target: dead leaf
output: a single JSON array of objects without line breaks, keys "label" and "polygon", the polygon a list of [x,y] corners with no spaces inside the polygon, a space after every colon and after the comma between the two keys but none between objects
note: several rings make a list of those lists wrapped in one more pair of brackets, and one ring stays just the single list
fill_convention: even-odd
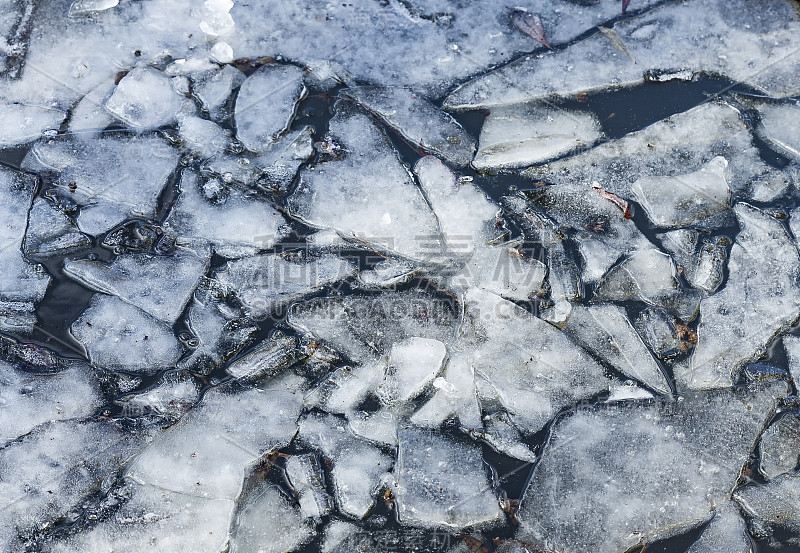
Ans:
[{"label": "dead leaf", "polygon": [[543,26],[538,15],[529,13],[521,10],[515,10],[512,15],[512,21],[517,28],[532,38],[546,47],[552,50],[546,38]]},{"label": "dead leaf", "polygon": [[623,213],[625,218],[629,220],[632,216],[632,213],[629,202],[615,194],[606,190],[600,186],[595,184],[593,188],[599,192],[600,196],[614,203]]},{"label": "dead leaf", "polygon": [[622,14],[625,15],[628,7],[631,1],[632,0],[622,0]]},{"label": "dead leaf", "polygon": [[617,49],[624,53],[636,64],[636,61],[619,36],[617,32],[613,29],[601,26],[598,26],[598,28],[612,43]]}]

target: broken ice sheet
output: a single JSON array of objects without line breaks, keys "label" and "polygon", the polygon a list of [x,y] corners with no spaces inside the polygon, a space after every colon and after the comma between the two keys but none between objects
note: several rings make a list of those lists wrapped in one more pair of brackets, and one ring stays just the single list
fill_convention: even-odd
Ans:
[{"label": "broken ice sheet", "polygon": [[749,485],[734,492],[734,497],[751,517],[759,521],[763,521],[795,532],[800,531],[800,474],[785,474],[764,485]]},{"label": "broken ice sheet", "polygon": [[497,496],[487,475],[480,449],[477,445],[461,443],[451,438],[435,432],[410,428],[400,431],[394,490],[400,522],[416,526],[431,527],[444,526],[457,529],[494,522],[503,516]]},{"label": "broken ice sheet", "polygon": [[87,259],[69,260],[64,263],[64,274],[90,289],[118,297],[122,300],[135,306],[169,325],[174,324],[183,311],[200,279],[205,273],[209,264],[210,253],[207,248],[200,247],[193,249],[180,249],[169,255],[154,255],[146,253],[132,253],[120,255],[109,264]]},{"label": "broken ice sheet", "polygon": [[226,368],[226,372],[235,378],[241,380],[255,380],[273,377],[284,369],[296,363],[301,357],[297,338],[277,335],[258,344],[257,348],[236,360]]},{"label": "broken ice sheet", "polygon": [[646,347],[628,319],[623,308],[611,305],[594,305],[588,307],[574,306],[564,330],[574,341],[596,355],[627,376],[635,379],[661,394],[670,394],[670,385],[662,369]]},{"label": "broken ice sheet", "polygon": [[113,116],[132,128],[143,130],[156,128],[173,122],[178,111],[181,107],[182,98],[174,88],[170,78],[162,72],[150,67],[136,67],[122,78],[114,91],[104,104],[105,109]]},{"label": "broken ice sheet", "polygon": [[238,87],[245,80],[245,75],[240,71],[231,65],[225,65],[222,69],[199,73],[192,76],[193,85],[192,90],[193,95],[199,100],[201,107],[211,115],[212,119],[219,121],[225,115],[224,108],[232,90]]},{"label": "broken ice sheet", "polygon": [[800,107],[795,103],[788,104],[764,104],[758,108],[761,119],[760,124],[760,131],[769,143],[773,145],[780,151],[795,160],[800,161],[800,122]]},{"label": "broken ice sheet", "polygon": [[238,138],[249,151],[258,152],[267,149],[280,133],[287,129],[294,114],[296,104],[306,93],[301,69],[290,65],[264,65],[242,83],[236,101],[235,110],[236,130]]},{"label": "broken ice sheet", "polygon": [[535,104],[493,108],[485,120],[481,129],[479,148],[472,165],[479,171],[519,168],[541,163],[581,148],[589,147],[603,136],[596,116],[590,113],[560,109]]},{"label": "broken ice sheet", "polygon": [[728,163],[725,158],[719,156],[714,158],[695,172],[668,177],[653,176],[643,177],[634,182],[631,188],[632,196],[644,209],[651,222],[657,227],[678,227],[701,224],[703,220],[729,208],[731,191],[728,186],[726,178]]},{"label": "broken ice sheet", "polygon": [[18,78],[25,62],[31,28],[33,24],[34,0],[1,0],[0,7],[4,16],[0,22],[0,39],[4,46],[0,51],[0,77],[12,79]]},{"label": "broken ice sheet", "polygon": [[465,288],[474,286],[509,299],[523,302],[532,300],[538,293],[547,272],[547,266],[539,260],[528,258],[519,250],[520,243],[478,247],[462,271],[452,277],[450,283],[452,287]]},{"label": "broken ice sheet", "polygon": [[636,61],[632,61],[606,36],[600,32],[551,55],[526,56],[459,86],[446,99],[444,108],[461,110],[488,108],[537,100],[555,94],[573,97],[581,92],[641,83],[648,73],[666,69],[667,74],[691,74],[702,72],[724,75],[735,82],[743,82],[776,96],[792,96],[800,91],[789,76],[796,73],[799,61],[793,56],[794,37],[800,30],[800,17],[791,1],[774,2],[766,9],[743,0],[721,6],[711,0],[688,3],[663,5],[641,16],[618,21],[611,27]]},{"label": "broken ice sheet", "polygon": [[733,500],[725,502],[715,510],[713,518],[705,528],[699,538],[689,549],[687,553],[750,553],[752,549],[752,543],[747,532],[747,526],[739,511],[737,504]]},{"label": "broken ice sheet", "polygon": [[357,87],[344,90],[341,94],[354,100],[377,116],[404,137],[411,146],[442,157],[445,161],[457,167],[462,167],[469,164],[475,152],[475,140],[448,114],[435,106],[422,96],[408,88],[400,87]]},{"label": "broken ice sheet", "polygon": [[789,391],[785,382],[775,381],[730,390],[692,394],[645,403],[624,403],[579,409],[558,418],[524,497],[519,514],[522,526],[519,538],[549,550],[618,553],[657,539],[680,533],[708,520],[714,506],[726,501],[765,424],[772,415],[778,400]]},{"label": "broken ice sheet", "polygon": [[703,299],[700,304],[700,321],[697,331],[697,344],[689,365],[676,370],[676,378],[680,386],[686,386],[692,389],[709,389],[731,386],[738,371],[744,364],[757,358],[774,337],[800,317],[800,289],[797,284],[800,273],[800,259],[797,248],[781,223],[767,213],[747,204],[739,203],[734,207],[741,229],[731,250],[728,266],[729,276],[725,287],[720,291]]},{"label": "broken ice sheet", "polygon": [[0,104],[0,120],[4,122],[0,130],[0,148],[19,146],[37,139],[48,131],[57,131],[66,116],[65,112],[55,109],[33,105],[17,104]]},{"label": "broken ice sheet", "polygon": [[411,337],[406,340],[393,344],[388,356],[386,376],[376,391],[383,402],[388,405],[401,403],[411,400],[422,392],[434,379],[442,368],[447,354],[446,346],[440,341],[427,338]]},{"label": "broken ice sheet", "polygon": [[354,274],[356,268],[349,262],[332,255],[305,258],[295,257],[289,252],[285,254],[264,254],[228,262],[224,269],[217,272],[215,278],[241,301],[249,317],[257,319],[265,317],[286,304],[318,289],[323,286],[337,282]]},{"label": "broken ice sheet", "polygon": [[492,293],[473,288],[464,293],[465,320],[461,330],[462,337],[453,349],[469,354],[475,374],[479,397],[484,401],[498,402],[511,414],[513,421],[524,434],[532,434],[538,431],[562,408],[608,389],[608,381],[603,370],[585,351],[573,343],[562,333],[550,324]]},{"label": "broken ice sheet", "polygon": [[772,479],[781,474],[794,471],[800,462],[800,416],[793,413],[786,413],[763,433],[760,444],[760,470],[767,480]]},{"label": "broken ice sheet", "polygon": [[750,131],[738,111],[728,104],[717,101],[706,103],[683,112],[677,113],[618,139],[606,142],[578,155],[524,170],[523,175],[535,182],[541,180],[554,184],[576,183],[589,184],[596,181],[612,192],[626,198],[631,198],[633,183],[641,178],[645,182],[652,177],[680,177],[699,171],[718,157],[726,158],[728,167],[724,174],[728,185],[734,192],[743,193],[748,189],[751,177],[770,168],[760,159]]},{"label": "broken ice sheet", "polygon": [[313,413],[304,417],[300,422],[299,440],[319,449],[332,464],[331,474],[336,503],[339,511],[348,516],[358,519],[366,517],[373,507],[378,490],[388,479],[388,471],[392,468],[393,460],[378,448],[359,439],[351,432],[344,421],[333,416]]},{"label": "broken ice sheet", "polygon": [[317,518],[330,514],[333,508],[332,499],[325,490],[325,480],[321,462],[315,453],[306,453],[289,457],[286,462],[286,475],[300,506],[300,510],[306,517]]},{"label": "broken ice sheet", "polygon": [[88,307],[71,326],[71,334],[86,347],[89,359],[94,365],[113,370],[120,370],[143,373],[153,373],[174,367],[182,352],[170,326],[154,318],[138,308],[115,297],[96,292]]},{"label": "broken ice sheet", "polygon": [[128,417],[145,416],[152,416],[160,418],[168,423],[176,421],[200,400],[200,387],[191,375],[182,371],[166,372],[149,390],[123,397],[116,403],[121,407],[123,415]]},{"label": "broken ice sheet", "polygon": [[52,188],[48,193],[58,197],[60,201],[82,207],[76,219],[80,231],[92,235],[102,234],[128,218],[155,218],[158,198],[178,162],[178,153],[155,135],[127,136],[115,132],[93,139],[67,136],[36,142],[22,163],[23,169],[52,175]]},{"label": "broken ice sheet", "polygon": [[391,143],[380,128],[366,116],[359,113],[345,113],[341,105],[331,122],[326,140],[341,147],[338,159],[320,163],[301,172],[299,185],[288,201],[290,212],[313,227],[335,229],[346,238],[365,244],[379,251],[394,253],[418,261],[439,259],[442,249],[440,233],[435,216],[406,168],[400,161]]},{"label": "broken ice sheet", "polygon": [[39,261],[54,257],[72,253],[78,250],[87,249],[92,245],[89,237],[79,232],[73,220],[51,202],[41,198],[36,198],[28,215],[28,223],[24,241],[22,245],[23,251],[27,258]]},{"label": "broken ice sheet", "polygon": [[178,242],[200,240],[210,242],[214,252],[230,259],[244,257],[272,247],[288,234],[289,228],[285,219],[271,204],[258,198],[248,198],[238,190],[216,179],[208,179],[198,176],[196,172],[186,169],[182,175],[180,185],[181,193],[167,220],[179,235]]}]

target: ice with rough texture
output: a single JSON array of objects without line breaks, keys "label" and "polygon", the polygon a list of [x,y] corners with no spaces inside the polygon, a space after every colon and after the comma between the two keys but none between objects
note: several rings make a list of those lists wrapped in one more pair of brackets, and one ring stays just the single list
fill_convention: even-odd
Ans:
[{"label": "ice with rough texture", "polygon": [[795,532],[800,531],[800,474],[783,474],[765,485],[750,485],[734,492],[734,497],[749,515],[755,518]]},{"label": "ice with rough texture", "polygon": [[103,130],[115,121],[114,117],[104,109],[104,102],[114,91],[116,86],[112,83],[105,82],[90,91],[73,107],[68,125],[69,132],[74,134],[78,137],[96,138]]},{"label": "ice with rough texture", "polygon": [[267,485],[259,495],[239,511],[237,519],[230,541],[230,553],[282,553],[294,550],[314,537],[314,526],[295,505],[277,486]]},{"label": "ice with rough texture", "polygon": [[729,208],[731,192],[726,177],[728,163],[725,158],[719,156],[714,158],[698,170],[690,173],[668,177],[654,176],[641,177],[633,183],[631,189],[633,198],[642,206],[651,222],[657,227],[679,227],[698,224],[707,218]]},{"label": "ice with rough texture", "polygon": [[797,71],[797,60],[793,57],[794,37],[800,30],[800,16],[791,2],[777,2],[765,8],[743,0],[721,5],[712,0],[687,3],[663,5],[642,16],[619,21],[610,26],[635,60],[629,59],[607,35],[599,32],[550,55],[528,55],[460,86],[447,97],[444,107],[457,110],[489,108],[541,99],[553,95],[573,96],[582,92],[641,83],[646,76],[653,75],[662,80],[673,78],[687,79],[700,72],[725,75],[731,80],[744,83],[776,96],[792,96],[800,90],[789,76]]},{"label": "ice with rough texture", "polygon": [[97,235],[109,230],[130,217],[154,218],[159,195],[178,162],[178,154],[161,139],[153,135],[129,136],[111,134],[92,139],[67,136],[56,139],[37,142],[23,161],[23,168],[37,172],[56,174],[53,192],[64,204],[82,207],[76,221],[80,230],[91,235]]},{"label": "ice with rough texture", "polygon": [[410,417],[412,423],[418,426],[428,428],[437,428],[449,418],[454,417],[458,420],[459,427],[468,431],[482,435],[485,429],[481,419],[481,410],[479,405],[473,365],[467,353],[456,351],[449,360],[443,375],[434,380],[433,385],[436,390],[434,396]]},{"label": "ice with rough texture", "polygon": [[335,229],[347,239],[366,244],[379,251],[391,252],[415,260],[437,259],[442,249],[437,222],[423,195],[398,157],[387,137],[367,116],[357,113],[348,114],[340,110],[331,121],[327,140],[339,145],[343,150],[336,159],[320,163],[301,172],[298,187],[289,199],[289,211],[314,227]]},{"label": "ice with rough texture", "polygon": [[641,311],[635,322],[635,327],[641,337],[655,354],[662,358],[669,358],[686,352],[692,344],[682,340],[679,324],[665,309],[656,307],[649,307]]},{"label": "ice with rough texture", "polygon": [[766,430],[762,436],[760,446],[760,471],[767,480],[773,479],[781,474],[795,471],[800,463],[800,416],[792,413],[786,413],[777,421]]},{"label": "ice with rough texture", "polygon": [[394,490],[400,521],[405,524],[427,527],[445,526],[456,529],[493,522],[502,517],[498,499],[487,476],[479,447],[471,444],[462,444],[448,437],[435,432],[408,428],[400,431]]},{"label": "ice with rough texture", "polygon": [[406,340],[393,344],[388,356],[387,369],[384,381],[379,387],[377,391],[383,402],[389,405],[409,401],[421,393],[425,388],[431,384],[442,368],[447,354],[446,346],[440,341],[428,338],[412,337]]},{"label": "ice with rough texture", "polygon": [[122,78],[114,91],[105,103],[105,109],[113,116],[132,128],[142,130],[158,128],[174,121],[177,113],[181,107],[182,98],[174,89],[169,77],[165,74],[150,67],[136,67]]},{"label": "ice with rough texture", "polygon": [[731,390],[691,394],[644,404],[638,402],[613,404],[576,410],[558,419],[524,497],[518,518],[523,521],[519,538],[549,550],[621,553],[644,543],[685,531],[709,519],[713,508],[727,500],[760,433],[788,388],[785,382],[774,381]]},{"label": "ice with rough texture", "polygon": [[24,241],[22,245],[23,251],[28,258],[35,260],[44,260],[56,256],[60,256],[91,247],[91,240],[78,230],[73,220],[68,217],[64,212],[45,199],[36,198],[28,214],[28,223]]},{"label": "ice with rough texture", "polygon": [[265,150],[281,133],[287,129],[294,114],[296,104],[306,93],[303,78],[302,70],[297,67],[288,65],[265,65],[247,78],[240,87],[235,106],[236,133],[238,138],[249,151],[258,152]]},{"label": "ice with rough texture", "polygon": [[797,282],[800,277],[800,259],[797,248],[780,222],[765,212],[746,204],[740,203],[734,207],[741,229],[731,250],[728,266],[729,274],[725,289],[703,299],[700,305],[700,321],[697,331],[697,344],[688,370],[680,376],[676,373],[678,381],[691,389],[709,389],[730,386],[739,369],[748,362],[758,357],[776,335],[800,318],[800,289]]},{"label": "ice with rough texture", "polygon": [[595,305],[587,307],[574,306],[564,331],[577,343],[596,355],[627,376],[635,379],[661,394],[670,394],[670,385],[661,368],[646,347],[628,319],[623,308],[611,305]]},{"label": "ice with rough texture", "polygon": [[488,241],[492,235],[493,225],[500,208],[488,199],[483,191],[470,182],[460,181],[450,168],[434,156],[424,156],[414,166],[414,171],[418,178],[421,187],[436,216],[441,234],[449,254],[455,256],[467,256],[472,254],[476,248]]},{"label": "ice with rough texture", "polygon": [[392,459],[375,447],[359,439],[350,431],[345,422],[333,416],[312,414],[300,421],[300,439],[305,442],[318,448],[333,465],[331,472],[336,501],[339,511],[351,517],[360,519],[365,517],[373,507],[379,486],[387,480],[388,472],[392,466]]},{"label": "ice with rough texture", "polygon": [[103,405],[98,381],[85,365],[50,375],[37,375],[19,370],[18,366],[0,360],[0,449],[8,442],[26,434],[39,425],[51,421],[59,421],[89,417]]},{"label": "ice with rough texture", "polygon": [[494,294],[472,288],[463,295],[466,328],[462,328],[463,337],[455,347],[470,356],[480,397],[483,401],[498,402],[512,415],[513,421],[523,433],[532,434],[538,431],[562,408],[606,390],[609,385],[601,367],[583,350],[574,344],[560,331],[514,304]]},{"label": "ice with rough texture", "polygon": [[14,79],[19,77],[25,62],[29,41],[30,31],[34,21],[33,16],[35,4],[33,0],[1,0],[0,7],[4,16],[0,21],[0,40],[4,46],[0,50],[0,77]]},{"label": "ice with rough texture", "polygon": [[483,441],[496,451],[510,457],[531,463],[536,463],[537,457],[525,443],[519,431],[512,423],[508,413],[501,410],[483,417],[484,430],[475,429],[470,431],[470,435]]},{"label": "ice with rough texture", "polygon": [[599,122],[594,114],[535,105],[525,105],[497,108],[493,108],[485,120],[481,129],[478,151],[472,164],[479,171],[520,168],[540,163],[582,148],[590,147],[603,136]]},{"label": "ice with rough texture", "polygon": [[113,370],[122,370],[134,372],[151,373],[166,369],[173,368],[182,352],[170,326],[154,318],[140,309],[113,296],[97,293],[92,299],[89,306],[71,326],[71,334],[86,347],[89,359],[94,365]]},{"label": "ice with rough texture", "polygon": [[761,131],[768,142],[793,159],[800,161],[800,123],[800,106],[794,104],[766,104],[758,108],[761,119]]},{"label": "ice with rough texture", "polygon": [[49,131],[56,133],[67,114],[60,110],[33,105],[17,104],[5,104],[0,106],[0,119],[3,123],[0,133],[0,148],[19,146],[37,139]]},{"label": "ice with rough texture", "polygon": [[[615,140],[610,140],[578,155],[524,170],[523,175],[535,182],[540,180],[555,184],[579,183],[588,185],[596,181],[608,190],[625,198],[631,198],[633,184],[641,179],[645,182],[655,178],[677,178],[700,171],[719,156],[728,161],[728,169],[722,172],[731,191],[746,194],[751,185],[751,177],[770,169],[760,158],[752,136],[739,111],[728,104],[717,101],[705,103],[686,111],[677,113]],[[705,225],[734,219],[724,211],[717,216],[705,221]],[[717,177],[718,186],[723,183]]]},{"label": "ice with rough texture", "polygon": [[86,16],[101,12],[115,7],[119,4],[119,0],[74,0],[70,6],[68,13],[68,16],[73,17]]},{"label": "ice with rough texture", "polygon": [[720,237],[714,241],[704,240],[697,255],[696,263],[692,271],[689,276],[690,281],[693,286],[709,294],[713,294],[719,287],[722,283],[724,276],[724,270],[728,255],[726,248],[730,244],[730,240],[724,237]]},{"label": "ice with rough texture", "polygon": [[275,336],[259,344],[258,348],[233,362],[226,368],[226,372],[235,378],[241,380],[256,380],[264,378],[271,378],[281,371],[297,362],[300,356],[297,339],[292,337]]},{"label": "ice with rough texture", "polygon": [[216,121],[225,115],[224,107],[231,94],[232,89],[236,88],[245,80],[245,75],[240,71],[231,65],[226,65],[222,68],[214,71],[205,72],[194,76],[192,92],[199,101],[203,109],[208,112]]},{"label": "ice with rough texture", "polygon": [[229,262],[224,269],[216,273],[216,279],[230,291],[235,293],[250,317],[257,318],[268,316],[273,310],[324,286],[346,278],[355,272],[355,267],[350,263],[333,255],[325,255],[303,259],[292,259],[290,255],[274,254],[264,254]]},{"label": "ice with rough texture", "polygon": [[705,527],[700,537],[689,549],[687,553],[750,553],[752,549],[752,544],[747,532],[747,526],[740,513],[738,507],[734,501],[726,501],[716,509],[713,517],[709,524]]},{"label": "ice with rough texture", "polygon": [[519,243],[479,247],[460,273],[456,274],[451,280],[451,286],[460,288],[477,287],[508,299],[519,301],[529,301],[538,294],[547,272],[547,265],[536,259],[526,258],[519,249]]},{"label": "ice with rough texture", "polygon": [[202,158],[207,158],[223,150],[231,145],[232,137],[229,131],[220,127],[216,122],[193,115],[194,107],[187,114],[182,111],[177,113],[178,129],[182,142],[183,149]]},{"label": "ice with rough texture", "polygon": [[216,179],[203,179],[193,171],[185,170],[181,179],[181,193],[167,220],[179,235],[179,243],[186,239],[208,241],[217,254],[233,259],[255,254],[260,250],[269,249],[289,232],[285,219],[271,204],[256,198],[248,198],[237,190]]},{"label": "ice with rough texture", "polygon": [[447,162],[457,167],[462,167],[469,164],[475,152],[475,140],[448,114],[432,104],[421,95],[408,88],[402,87],[357,87],[344,90],[343,95],[354,100],[381,119],[403,136],[412,147],[440,156]]},{"label": "ice with rough texture", "polygon": [[118,401],[124,415],[128,417],[147,416],[157,417],[162,421],[175,422],[198,403],[201,391],[197,382],[187,371],[171,371],[164,374],[154,385],[144,392],[131,394]]},{"label": "ice with rough texture", "polygon": [[306,517],[317,518],[330,514],[334,508],[332,499],[325,490],[325,482],[320,461],[316,455],[312,453],[291,456],[286,462],[286,471],[288,480],[298,500],[302,512]]},{"label": "ice with rough texture", "polygon": [[791,335],[787,335],[782,339],[789,365],[789,370],[795,382],[800,382],[800,336]]},{"label": "ice with rough texture", "polygon": [[209,264],[210,253],[203,247],[193,250],[178,250],[174,254],[161,256],[144,253],[134,253],[119,256],[109,264],[86,259],[67,261],[64,266],[64,274],[93,290],[118,297],[122,300],[140,309],[171,326],[180,317],[200,278],[206,271]]}]

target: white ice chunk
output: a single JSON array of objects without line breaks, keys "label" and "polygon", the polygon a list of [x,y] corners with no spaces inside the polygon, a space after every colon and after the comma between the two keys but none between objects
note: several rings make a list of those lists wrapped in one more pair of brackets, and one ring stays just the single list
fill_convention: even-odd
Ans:
[{"label": "white ice chunk", "polygon": [[442,249],[437,222],[421,192],[400,160],[386,136],[367,116],[359,114],[347,115],[340,111],[330,122],[329,140],[341,145],[343,149],[340,158],[321,163],[302,172],[300,182],[295,192],[289,199],[289,211],[313,226],[333,228],[346,237],[382,251],[394,252],[414,260],[437,259]]},{"label": "white ice chunk", "polygon": [[222,128],[212,121],[195,116],[178,112],[178,128],[184,147],[189,151],[197,154],[201,157],[208,157],[223,150],[231,141],[230,132]]},{"label": "white ice chunk", "polygon": [[136,67],[122,78],[114,91],[105,104],[105,109],[112,115],[127,125],[136,129],[151,129],[172,123],[182,103],[181,97],[176,93],[168,76],[161,72],[149,67]]},{"label": "white ice chunk", "polygon": [[405,524],[427,527],[445,526],[456,529],[492,522],[503,516],[498,499],[488,478],[479,446],[471,444],[462,444],[446,436],[426,430],[405,429],[400,433],[397,464],[395,468],[395,494],[400,521]]},{"label": "white ice chunk", "polygon": [[790,335],[785,335],[782,340],[788,361],[790,374],[795,382],[800,382],[800,336]]},{"label": "white ice chunk", "polygon": [[795,471],[800,463],[800,416],[790,413],[786,413],[777,421],[766,430],[762,436],[760,446],[760,470],[767,480],[773,479],[781,474]]},{"label": "white ice chunk", "polygon": [[500,208],[490,201],[478,187],[467,181],[462,182],[444,163],[434,156],[424,156],[413,167],[421,186],[436,215],[444,241],[451,255],[464,256],[472,254],[476,247],[482,245],[490,239],[493,225]]},{"label": "white ice chunk", "polygon": [[478,431],[482,431],[481,413],[477,393],[474,370],[468,355],[461,352],[455,352],[448,363],[443,376],[435,379],[433,385],[436,390],[434,396],[423,405],[410,419],[412,423],[418,426],[430,428],[437,428],[450,417],[456,417],[461,428]]},{"label": "white ice chunk", "polygon": [[785,474],[765,485],[751,485],[734,492],[734,497],[751,517],[785,528],[795,533],[800,531],[800,474]]},{"label": "white ice chunk", "polygon": [[772,415],[779,399],[789,391],[785,382],[774,381],[731,390],[692,394],[647,403],[625,402],[575,410],[558,419],[525,495],[519,514],[522,526],[519,538],[541,548],[560,551],[591,551],[599,553],[619,553],[656,539],[685,531],[710,519],[713,507],[727,500],[765,424]]},{"label": "white ice chunk", "polygon": [[345,90],[342,94],[354,100],[376,115],[399,133],[415,148],[419,148],[442,157],[447,162],[457,167],[469,165],[475,151],[475,140],[448,114],[432,104],[421,95],[408,88],[400,87],[357,87]]},{"label": "white ice chunk", "polygon": [[631,325],[623,308],[611,305],[595,305],[587,307],[574,306],[564,331],[575,341],[607,362],[612,366],[627,376],[635,379],[652,389],[663,394],[669,394],[671,389],[662,369],[643,343],[641,338]]},{"label": "white ice chunk", "polygon": [[90,91],[73,107],[68,126],[69,132],[81,137],[96,138],[101,131],[114,122],[115,118],[104,109],[104,102],[114,92],[115,84],[105,82]]},{"label": "white ice chunk", "polygon": [[800,160],[800,123],[800,107],[796,104],[765,104],[759,108],[762,131],[768,142],[793,159]]},{"label": "white ice chunk", "polygon": [[388,357],[387,371],[384,381],[378,389],[378,393],[385,404],[389,405],[409,401],[421,393],[434,379],[440,371],[447,355],[446,346],[440,341],[427,338],[411,337],[403,341],[393,344]]},{"label": "white ice chunk", "polygon": [[54,190],[63,201],[82,207],[76,221],[81,231],[95,236],[109,230],[129,217],[155,218],[158,198],[178,160],[177,152],[160,139],[152,135],[129,137],[115,134],[94,139],[69,137],[35,143],[23,162],[23,168],[38,172],[54,172],[58,174],[54,184]]},{"label": "white ice chunk", "polygon": [[747,526],[740,513],[737,504],[733,501],[726,501],[714,511],[714,516],[710,522],[704,529],[700,537],[689,549],[687,553],[750,553],[752,549],[752,544],[747,532]]},{"label": "white ice chunk", "polygon": [[82,249],[88,249],[91,245],[90,238],[78,231],[74,222],[62,211],[43,198],[35,199],[28,215],[28,224],[22,248],[26,256],[31,259],[40,260],[63,255]]},{"label": "white ice chunk", "polygon": [[314,526],[277,486],[269,485],[264,488],[259,495],[240,510],[237,519],[230,542],[230,553],[283,553],[295,550],[314,537]]},{"label": "white ice chunk", "polygon": [[703,299],[700,305],[700,321],[697,331],[697,344],[687,373],[676,378],[691,389],[709,389],[730,386],[737,371],[746,363],[758,357],[776,335],[795,322],[800,315],[800,290],[797,283],[800,276],[800,256],[795,245],[780,222],[764,212],[747,204],[739,203],[734,207],[741,229],[731,250],[728,266],[729,276],[724,289]]},{"label": "white ice chunk", "polygon": [[524,442],[520,433],[512,423],[508,414],[502,411],[498,411],[483,418],[484,430],[470,430],[469,434],[483,441],[496,451],[510,457],[531,463],[536,463],[537,457]]},{"label": "white ice chunk", "polygon": [[117,401],[122,410],[123,416],[129,417],[148,416],[160,417],[168,422],[174,422],[192,408],[200,399],[200,387],[193,377],[186,372],[176,372],[167,373],[160,378],[156,384],[144,392],[128,395]]},{"label": "white ice chunk", "polygon": [[117,6],[119,4],[119,0],[74,0],[70,6],[68,14],[70,17],[74,17],[90,15],[110,9]]},{"label": "white ice chunk", "polygon": [[317,518],[331,514],[333,507],[333,500],[325,490],[325,482],[320,461],[314,453],[295,455],[286,460],[286,473],[290,483],[298,499],[302,513],[307,517]]},{"label": "white ice chunk", "polygon": [[643,177],[634,182],[631,188],[633,197],[645,210],[650,221],[657,227],[678,227],[698,224],[704,219],[729,208],[731,192],[726,179],[728,161],[719,155],[696,171],[686,174],[667,177],[655,176]]},{"label": "white ice chunk", "polygon": [[64,266],[64,274],[93,290],[118,297],[124,301],[141,309],[156,318],[170,325],[174,324],[183,311],[200,279],[208,267],[210,254],[201,247],[194,250],[178,250],[174,254],[161,256],[144,253],[136,253],[121,255],[109,264],[86,259],[67,261]]},{"label": "white ice chunk", "polygon": [[173,367],[182,353],[170,326],[152,317],[138,308],[115,297],[99,293],[94,295],[89,306],[71,326],[71,334],[86,347],[90,361],[94,364],[108,369],[147,373],[152,373]]},{"label": "white ice chunk", "polygon": [[300,355],[298,349],[298,341],[295,337],[276,336],[259,344],[258,348],[230,364],[225,370],[232,376],[240,380],[254,380],[273,377],[280,371],[296,362]]},{"label": "white ice chunk", "polygon": [[389,409],[379,409],[378,411],[372,412],[359,411],[347,413],[349,427],[354,434],[362,438],[374,443],[393,447],[397,445],[397,418]]},{"label": "white ice chunk", "polygon": [[245,75],[240,71],[231,65],[228,65],[216,71],[204,73],[194,79],[193,93],[200,102],[203,109],[210,113],[216,120],[221,115],[224,105],[230,96],[232,90],[240,85],[245,80]]},{"label": "white ice chunk", "polygon": [[525,302],[530,300],[538,294],[547,272],[547,265],[536,259],[525,258],[518,248],[519,243],[493,246],[487,246],[479,247],[461,272],[451,278],[451,285],[464,288],[475,286],[508,299]]},{"label": "white ice chunk", "polygon": [[518,168],[537,164],[581,148],[589,147],[603,136],[597,119],[594,114],[533,105],[524,105],[492,109],[481,129],[479,148],[472,165],[479,171]]},{"label": "white ice chunk", "polygon": [[33,105],[17,104],[0,104],[0,119],[3,123],[0,129],[0,148],[4,148],[22,145],[37,139],[48,131],[57,131],[66,116],[65,112],[55,109]]},{"label": "white ice chunk", "polygon": [[264,151],[276,139],[278,135],[287,129],[294,114],[296,104],[306,93],[301,69],[293,66],[265,65],[247,78],[241,86],[236,100],[235,113],[237,136],[247,149],[256,152]]}]

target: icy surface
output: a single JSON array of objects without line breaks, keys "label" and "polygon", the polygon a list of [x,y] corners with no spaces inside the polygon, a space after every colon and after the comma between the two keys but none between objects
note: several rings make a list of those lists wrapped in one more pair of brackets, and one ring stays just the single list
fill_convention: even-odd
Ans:
[{"label": "icy surface", "polygon": [[797,414],[787,413],[765,431],[760,442],[760,472],[768,479],[773,479],[781,474],[794,471],[800,462],[800,418]]},{"label": "icy surface", "polygon": [[137,67],[122,78],[114,91],[105,103],[105,109],[113,116],[129,126],[138,129],[152,129],[171,123],[174,119],[181,105],[181,99],[167,75],[148,67]]},{"label": "icy surface", "polygon": [[50,202],[40,198],[36,198],[28,214],[28,223],[22,248],[26,256],[31,259],[40,260],[71,253],[78,250],[87,249],[91,246],[90,238],[79,232],[74,222],[69,217]]},{"label": "icy surface", "polygon": [[57,131],[67,114],[62,111],[33,105],[15,104],[0,105],[0,118],[3,122],[2,132],[0,132],[0,147],[4,148],[23,144],[38,139],[44,133],[48,131]]},{"label": "icy surface", "polygon": [[715,514],[711,521],[704,529],[699,539],[689,548],[688,553],[749,553],[752,549],[752,544],[746,530],[746,525],[735,502],[727,501],[715,510]]},{"label": "icy surface", "polygon": [[758,436],[776,406],[776,399],[786,392],[786,383],[776,382],[736,390],[694,394],[647,404],[622,404],[578,410],[559,419],[527,490],[519,513],[523,523],[521,538],[550,550],[618,552],[709,520],[714,507],[727,499]]},{"label": "icy surface", "polygon": [[759,109],[763,133],[768,141],[778,147],[782,152],[796,160],[800,160],[800,134],[798,130],[798,122],[800,122],[800,108],[795,104],[780,104],[772,105],[766,104]]},{"label": "icy surface", "polygon": [[800,263],[797,248],[780,222],[761,210],[745,204],[738,204],[734,209],[742,227],[731,250],[728,266],[728,284],[723,290],[702,300],[700,307],[700,321],[697,331],[697,343],[688,372],[677,378],[682,384],[692,389],[708,389],[730,386],[738,369],[758,356],[776,334],[796,320],[800,314],[800,290],[797,285]]},{"label": "icy surface", "polygon": [[800,528],[800,474],[785,474],[765,485],[753,485],[745,487],[735,492],[734,496],[748,514],[757,519],[797,532]]}]

